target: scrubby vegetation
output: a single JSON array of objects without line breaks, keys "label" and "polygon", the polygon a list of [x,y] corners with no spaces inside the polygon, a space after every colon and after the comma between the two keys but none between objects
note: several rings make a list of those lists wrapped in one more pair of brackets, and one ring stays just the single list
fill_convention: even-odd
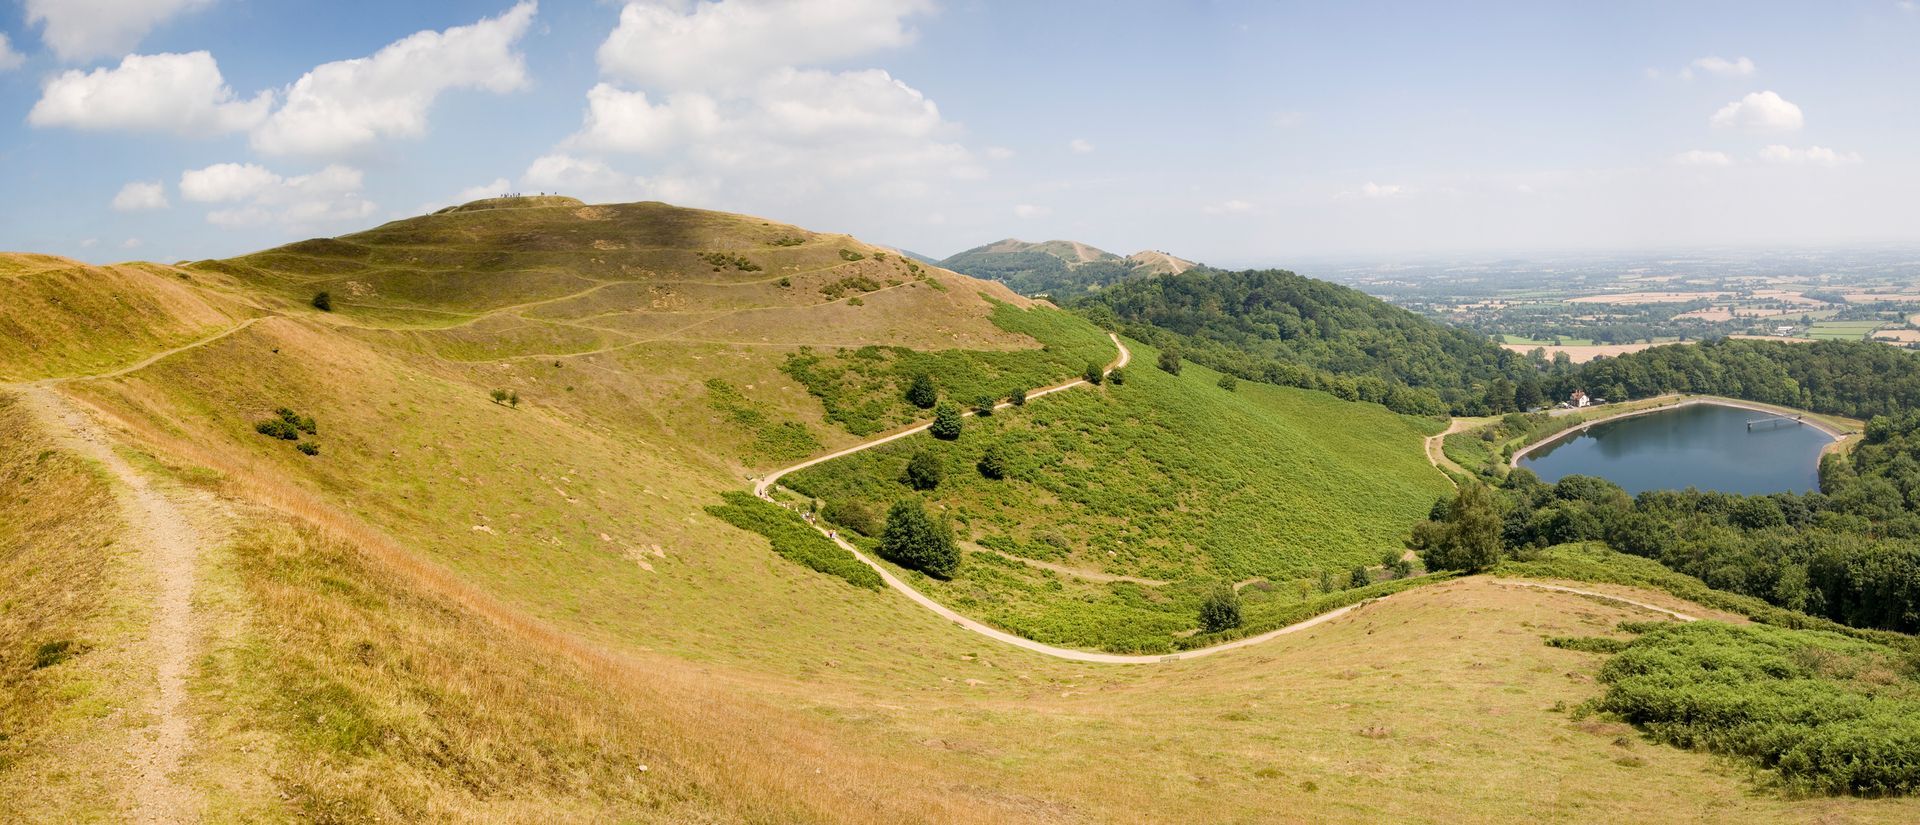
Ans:
[{"label": "scrubby vegetation", "polygon": [[286,406],[275,409],[274,417],[257,422],[254,426],[256,432],[276,439],[299,442],[294,445],[297,450],[309,456],[318,455],[319,447],[311,442],[301,442],[300,438],[302,434],[313,435],[317,433],[317,424],[312,417],[300,415]]},{"label": "scrubby vegetation", "polygon": [[744,446],[743,462],[778,462],[796,460],[818,451],[821,445],[811,430],[798,421],[777,421],[748,399],[732,383],[720,378],[712,378],[705,382],[710,407],[724,415],[729,422],[752,436],[752,441]]},{"label": "scrubby vegetation", "polygon": [[[1232,396],[1210,390],[1219,375],[1197,366],[1178,376],[1156,371],[1131,374],[1124,392],[1065,391],[970,423],[953,442],[918,435],[794,473],[782,483],[835,507],[846,501],[881,508],[914,495],[899,480],[910,461],[935,462],[944,469],[942,481],[926,500],[950,514],[961,536],[995,552],[970,553],[951,584],[931,580],[922,584],[950,607],[1048,643],[1137,651],[1172,650],[1175,634],[1192,630],[1212,581],[1263,578],[1274,584],[1243,589],[1247,622],[1265,625],[1273,614],[1293,615],[1306,600],[1298,591],[1324,572],[1347,583],[1350,569],[1401,552],[1403,531],[1424,515],[1447,482],[1420,457],[1416,424],[1375,407],[1350,404],[1316,393],[1270,387],[1245,388]],[[1040,572],[1000,553],[1171,583],[1091,583]],[[1319,424],[1337,418],[1350,425],[1331,429]],[[1152,350],[1136,348],[1136,357],[1156,358]]]},{"label": "scrubby vegetation", "polygon": [[725,504],[706,507],[708,513],[738,527],[758,533],[768,538],[774,551],[784,558],[817,571],[844,579],[858,588],[879,589],[883,583],[876,572],[809,526],[796,514],[744,492],[730,491],[723,494]]},{"label": "scrubby vegetation", "polygon": [[[1600,678],[1608,690],[1593,706],[1638,725],[1661,742],[1741,757],[1774,771],[1789,792],[1881,796],[1910,794],[1920,789],[1920,678],[1912,652],[1822,632],[1702,621],[1684,624],[1661,623],[1630,626],[1641,634],[1601,667]],[[1562,642],[1560,646],[1606,653],[1607,644]]]},{"label": "scrubby vegetation", "polygon": [[867,276],[851,276],[839,279],[821,287],[821,293],[830,300],[838,300],[844,297],[849,293],[866,293],[876,291],[883,287],[880,283]]},{"label": "scrubby vegetation", "polygon": [[933,397],[968,398],[981,395],[1004,396],[1016,390],[1055,383],[1078,372],[1090,360],[1111,360],[1114,353],[1111,342],[1095,328],[1069,313],[1046,309],[1023,310],[1002,303],[994,308],[993,322],[1003,329],[1030,335],[1046,344],[1043,348],[1000,352],[948,350],[930,352],[894,347],[867,347],[828,353],[805,348],[788,358],[782,369],[821,400],[828,419],[856,435],[868,435],[918,419],[918,410],[934,405],[926,396],[915,392],[910,403],[908,389],[926,375],[928,386],[936,387]]},{"label": "scrubby vegetation", "polygon": [[755,272],[762,271],[763,267],[753,262],[742,255],[717,252],[709,252],[702,255],[701,259],[712,267],[715,272],[727,268],[744,272]]}]

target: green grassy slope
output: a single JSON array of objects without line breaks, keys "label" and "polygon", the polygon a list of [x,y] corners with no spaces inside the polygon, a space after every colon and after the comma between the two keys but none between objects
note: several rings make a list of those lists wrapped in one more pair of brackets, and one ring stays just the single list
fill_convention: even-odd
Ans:
[{"label": "green grassy slope", "polygon": [[153,351],[181,345],[229,327],[247,314],[227,296],[204,289],[221,278],[148,263],[93,266],[55,256],[0,253],[0,381],[28,380],[105,371],[133,363]]},{"label": "green grassy slope", "polygon": [[[970,554],[954,582],[920,582],[955,607],[1043,641],[1124,650],[1168,650],[1175,633],[1193,629],[1200,595],[1216,580],[1265,579],[1285,586],[1249,590],[1252,615],[1301,600],[1295,581],[1317,581],[1320,570],[1344,580],[1351,567],[1378,564],[1383,554],[1401,548],[1405,531],[1450,487],[1422,456],[1419,425],[1371,404],[1343,402],[1321,393],[1244,383],[1234,392],[1217,387],[1218,373],[1191,365],[1177,377],[1151,367],[1158,352],[1137,343],[1125,384],[1059,393],[970,422],[959,440],[947,443],[923,434],[805,470],[782,483],[831,504],[856,501],[883,513],[893,500],[919,496],[898,479],[915,451],[931,450],[945,466],[945,481],[925,499],[948,512],[963,536],[992,551],[1113,575],[1174,583],[1166,586],[1080,580],[982,552]],[[1011,468],[1005,480],[985,479],[974,465],[989,447],[999,448]]]}]

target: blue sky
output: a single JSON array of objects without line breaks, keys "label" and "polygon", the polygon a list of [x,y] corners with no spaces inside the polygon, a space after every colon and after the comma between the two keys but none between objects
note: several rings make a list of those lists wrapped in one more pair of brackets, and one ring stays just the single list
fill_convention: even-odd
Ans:
[{"label": "blue sky", "polygon": [[346,232],[495,191],[558,191],[596,201],[651,199],[752,213],[939,256],[1002,237],[1079,239],[1123,253],[1151,247],[1222,265],[1281,265],[1307,257],[1737,245],[1794,246],[1920,241],[1912,200],[1920,175],[1920,9],[1899,0],[1814,3],[1584,3],[968,2],[964,0],[731,0],[693,2],[275,2],[271,0],[16,0],[0,9],[0,248],[100,260],[205,258]]}]

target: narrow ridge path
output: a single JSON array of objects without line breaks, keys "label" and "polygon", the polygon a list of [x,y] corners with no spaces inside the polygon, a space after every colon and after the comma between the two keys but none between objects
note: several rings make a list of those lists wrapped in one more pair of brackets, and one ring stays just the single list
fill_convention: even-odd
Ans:
[{"label": "narrow ridge path", "polygon": [[136,732],[130,756],[132,821],[143,823],[179,823],[199,818],[199,795],[176,779],[191,745],[191,725],[185,708],[188,676],[198,650],[199,637],[192,608],[200,536],[182,512],[114,450],[102,428],[64,396],[44,384],[23,387],[23,396],[45,426],[64,447],[103,466],[117,480],[117,498],[128,535],[153,579],[152,618],[144,645],[154,669],[155,695],[147,711],[152,723],[143,731]]}]

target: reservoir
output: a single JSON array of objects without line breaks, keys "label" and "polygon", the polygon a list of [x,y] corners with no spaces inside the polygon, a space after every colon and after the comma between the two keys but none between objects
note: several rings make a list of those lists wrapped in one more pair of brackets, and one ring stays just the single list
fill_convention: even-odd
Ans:
[{"label": "reservoir", "polygon": [[1709,403],[1699,403],[1595,424],[1541,445],[1522,457],[1517,466],[1529,469],[1549,483],[1574,474],[1603,477],[1634,495],[1647,490],[1695,488],[1742,494],[1816,491],[1820,453],[1833,439],[1814,425],[1784,420],[1777,414]]}]

